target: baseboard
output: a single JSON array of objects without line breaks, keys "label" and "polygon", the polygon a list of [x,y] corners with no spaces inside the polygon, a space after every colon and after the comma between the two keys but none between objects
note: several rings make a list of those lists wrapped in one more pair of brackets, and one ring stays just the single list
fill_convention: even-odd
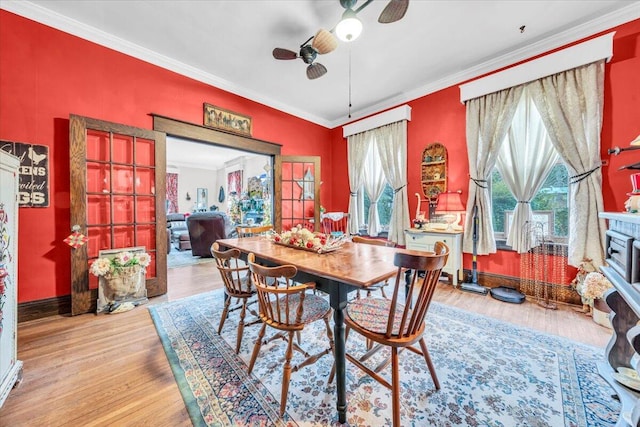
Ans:
[{"label": "baseboard", "polygon": [[[520,282],[520,278],[516,277],[500,275],[492,273],[478,272],[478,283],[488,288],[492,288],[502,286],[513,288],[525,294],[530,299],[535,297],[535,293],[521,289]],[[557,292],[557,302],[562,303],[579,306],[582,306],[581,296],[573,289],[569,286],[564,286],[553,284],[548,284],[551,288],[551,293]],[[465,279],[471,277],[471,270],[464,269],[463,274]]]},{"label": "baseboard", "polygon": [[70,315],[71,311],[71,295],[63,296],[29,302],[27,302],[18,304],[18,323],[47,317],[55,315]]}]

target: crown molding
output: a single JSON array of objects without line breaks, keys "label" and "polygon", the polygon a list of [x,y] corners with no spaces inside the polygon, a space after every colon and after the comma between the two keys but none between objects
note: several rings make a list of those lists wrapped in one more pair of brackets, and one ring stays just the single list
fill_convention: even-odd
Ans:
[{"label": "crown molding", "polygon": [[398,105],[403,104],[449,87],[454,86],[481,76],[561,47],[601,32],[607,31],[615,27],[640,18],[640,2],[635,2],[630,5],[542,40],[519,49],[494,58],[455,74],[450,75],[426,85],[385,100],[361,110],[352,111],[351,118],[335,120],[331,124],[331,129]]},{"label": "crown molding", "polygon": [[446,88],[453,86],[516,63],[558,48],[614,27],[640,18],[640,2],[636,1],[627,6],[527,46],[481,63],[462,72],[456,73],[436,81],[387,99],[361,110],[353,111],[350,118],[345,117],[331,121],[238,86],[226,80],[155,52],[59,14],[28,1],[20,0],[0,0],[0,8],[59,30],[126,54],[166,69],[267,106],[330,129],[358,120],[365,117],[408,102]]},{"label": "crown molding", "polygon": [[48,26],[147,62],[226,91],[325,127],[330,127],[330,121],[296,108],[287,105],[258,93],[239,86],[229,81],[158,53],[123,39],[30,2],[21,0],[1,0],[0,8]]}]

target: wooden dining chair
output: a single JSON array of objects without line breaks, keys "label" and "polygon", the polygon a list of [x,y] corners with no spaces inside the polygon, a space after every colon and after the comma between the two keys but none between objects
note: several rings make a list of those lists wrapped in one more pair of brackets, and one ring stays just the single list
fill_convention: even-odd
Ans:
[{"label": "wooden dining chair", "polygon": [[[239,353],[245,326],[249,326],[261,322],[257,313],[249,307],[249,301],[256,293],[256,288],[252,285],[249,267],[240,260],[240,251],[237,249],[230,249],[225,251],[221,251],[218,243],[214,242],[211,247],[211,252],[216,262],[216,265],[224,282],[225,301],[218,328],[218,335],[222,332],[223,327],[227,317],[230,312],[240,309],[239,322],[238,322],[236,342],[236,353]],[[256,318],[245,325],[244,321],[247,310]],[[239,305],[231,307],[232,298],[235,298]]]},{"label": "wooden dining chair", "polygon": [[[378,246],[393,247],[397,246],[394,243],[387,240],[365,237],[355,235],[357,236],[352,236],[352,242],[358,244],[366,244]],[[387,297],[385,293],[384,289],[388,284],[389,282],[388,279],[383,282],[378,283],[367,288],[367,297],[371,296],[371,292],[374,290],[379,290],[384,298]],[[360,290],[358,290],[356,294],[356,298],[358,299],[361,297]]]},{"label": "wooden dining chair", "polygon": [[[249,266],[253,280],[258,292],[259,314],[263,324],[255,343],[249,366],[248,372],[251,373],[262,345],[277,339],[284,339],[287,343],[283,372],[281,395],[280,416],[285,412],[291,373],[296,372],[303,367],[316,362],[319,358],[327,354],[333,354],[334,342],[333,335],[329,322],[331,311],[328,301],[319,296],[304,291],[315,288],[315,283],[298,284],[291,280],[297,273],[297,267],[290,265],[274,267],[267,267],[256,264],[254,254],[250,253],[248,259]],[[321,319],[324,321],[329,344],[327,348],[314,355],[310,355],[299,346],[294,340],[295,334],[303,330],[306,325]],[[304,355],[305,360],[294,366],[290,365],[294,349]],[[268,340],[264,338],[267,326],[280,331]]]},{"label": "wooden dining chair", "polygon": [[[347,353],[346,358],[377,381],[392,391],[393,427],[400,427],[400,393],[399,350],[406,349],[423,356],[437,390],[441,388],[423,336],[425,329],[425,318],[442,269],[446,263],[450,249],[443,242],[435,242],[434,252],[417,255],[399,252],[395,254],[394,263],[398,268],[396,282],[400,283],[404,278],[406,268],[413,271],[408,289],[407,301],[413,301],[413,306],[401,303],[406,300],[398,294],[401,286],[395,286],[392,299],[372,298],[355,299],[348,304],[345,311],[346,336],[352,329],[367,339],[391,348],[391,384],[379,373],[379,369],[371,369],[363,363],[371,353],[377,351],[376,346],[360,357]],[[420,277],[419,271],[424,271],[424,276]],[[412,345],[419,342],[419,349]]]},{"label": "wooden dining chair", "polygon": [[259,235],[263,235],[273,230],[273,225],[264,225],[262,226],[251,226],[253,227],[245,226],[236,226],[236,230],[238,238],[246,237],[250,237]]},{"label": "wooden dining chair", "polygon": [[323,217],[321,221],[322,227],[322,232],[326,234],[336,236],[340,236],[344,234],[348,234],[348,227],[349,213],[343,213],[341,217],[337,217],[332,214],[327,214]]}]

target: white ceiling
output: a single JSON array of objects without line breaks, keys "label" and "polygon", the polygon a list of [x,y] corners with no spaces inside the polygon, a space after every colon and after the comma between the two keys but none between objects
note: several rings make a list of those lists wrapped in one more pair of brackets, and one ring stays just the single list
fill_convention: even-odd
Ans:
[{"label": "white ceiling", "polygon": [[[640,18],[640,1],[604,0],[497,1],[411,0],[405,18],[393,24],[379,24],[376,19],[388,0],[375,1],[357,15],[364,23],[363,35],[351,44],[341,43],[334,52],[315,59],[327,67],[328,73],[317,80],[307,80],[303,60],[279,61],[272,57],[272,48],[279,47],[297,51],[300,45],[320,28],[331,29],[338,21],[343,11],[338,0],[212,0],[139,0],[121,1],[99,0],[0,0],[2,8],[134,56],[330,128],[433,92],[625,22]],[[352,99],[352,120],[348,116],[349,91]]]},{"label": "white ceiling", "polygon": [[265,158],[265,164],[270,161],[269,156],[262,155],[203,143],[167,136],[166,141],[166,147],[167,169],[170,171],[175,168],[195,168],[211,170],[225,170],[225,164],[237,160],[241,164],[242,158],[246,159],[261,156]]}]

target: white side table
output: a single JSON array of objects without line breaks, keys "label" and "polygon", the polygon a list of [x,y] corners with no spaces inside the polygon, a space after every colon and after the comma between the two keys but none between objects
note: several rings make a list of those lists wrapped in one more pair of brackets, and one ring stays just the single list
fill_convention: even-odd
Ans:
[{"label": "white side table", "polygon": [[450,251],[448,259],[443,271],[452,277],[452,282],[454,287],[458,287],[459,275],[462,265],[462,241],[463,231],[445,231],[417,229],[413,228],[405,230],[406,248],[412,250],[433,251],[434,245],[437,241],[441,241],[447,245]]}]

